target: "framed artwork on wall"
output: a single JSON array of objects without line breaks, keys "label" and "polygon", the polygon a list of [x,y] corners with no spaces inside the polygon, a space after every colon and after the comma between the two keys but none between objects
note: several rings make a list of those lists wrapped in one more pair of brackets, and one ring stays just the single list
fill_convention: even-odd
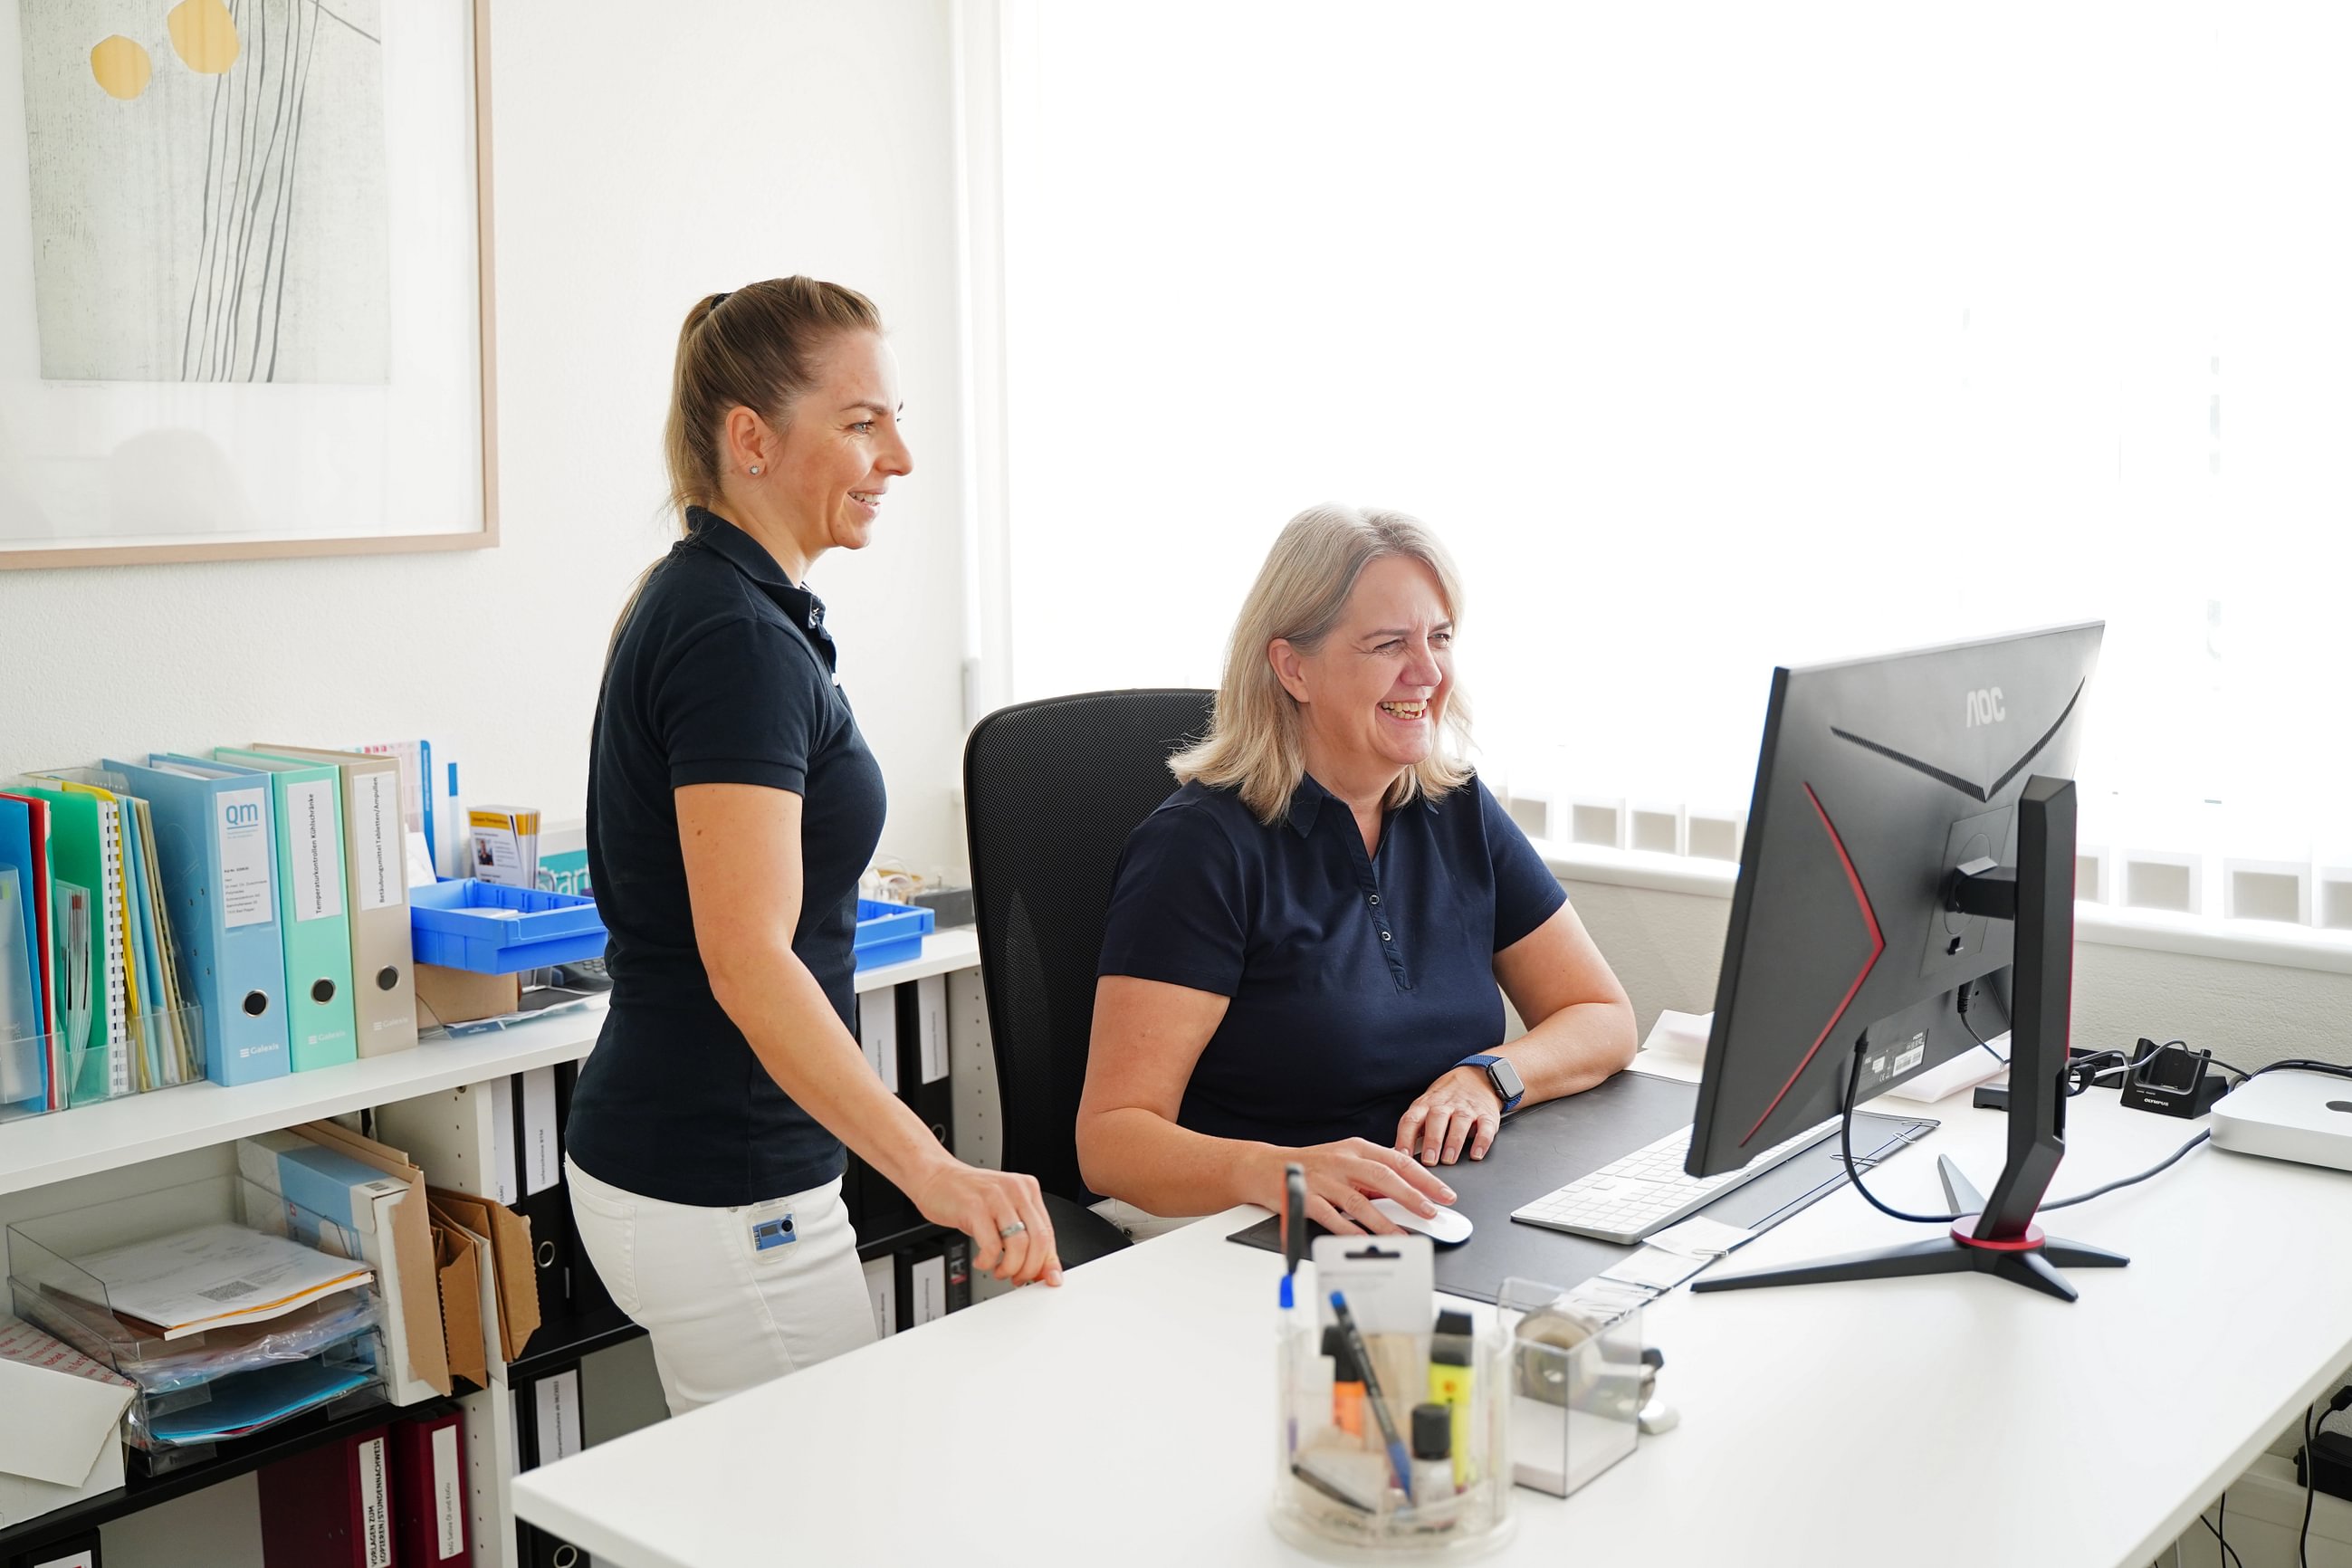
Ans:
[{"label": "framed artwork on wall", "polygon": [[0,568],[481,548],[496,543],[487,0],[0,0]]}]

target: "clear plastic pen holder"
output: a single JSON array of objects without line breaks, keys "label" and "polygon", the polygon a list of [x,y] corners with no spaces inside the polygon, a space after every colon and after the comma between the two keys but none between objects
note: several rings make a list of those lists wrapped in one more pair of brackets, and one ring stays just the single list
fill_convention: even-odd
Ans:
[{"label": "clear plastic pen holder", "polygon": [[[1368,1401],[1351,1424],[1361,1428],[1361,1437],[1347,1430],[1334,1401],[1330,1358],[1320,1354],[1323,1332],[1313,1306],[1304,1302],[1277,1327],[1275,1491],[1269,1512],[1276,1532],[1290,1544],[1318,1556],[1342,1559],[1370,1552],[1467,1557],[1492,1550],[1510,1538],[1512,1479],[1507,1401],[1496,1395],[1506,1385],[1507,1341],[1495,1309],[1474,1305],[1467,1413],[1454,1425],[1462,1451],[1458,1486],[1417,1500],[1393,1479],[1393,1467]],[[1406,1388],[1384,1388],[1398,1432],[1410,1442],[1412,1407],[1432,1401],[1428,1371],[1432,1334],[1424,1332],[1370,1345],[1376,1367],[1415,1369]]]},{"label": "clear plastic pen holder", "polygon": [[1517,1485],[1565,1498],[1634,1451],[1653,1371],[1644,1362],[1641,1309],[1634,1306],[1611,1320],[1562,1304],[1557,1288],[1515,1279],[1505,1282],[1499,1312],[1510,1340],[1507,1379],[1509,1451]]}]

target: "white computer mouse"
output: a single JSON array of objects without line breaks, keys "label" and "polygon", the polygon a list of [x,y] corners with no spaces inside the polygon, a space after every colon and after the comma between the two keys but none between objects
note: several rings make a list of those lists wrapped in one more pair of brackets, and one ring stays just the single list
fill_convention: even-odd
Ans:
[{"label": "white computer mouse", "polygon": [[1381,1196],[1372,1201],[1377,1211],[1404,1229],[1428,1237],[1442,1247],[1458,1245],[1470,1239],[1474,1227],[1470,1219],[1453,1209],[1441,1205],[1433,1217],[1424,1218],[1395,1200]]}]

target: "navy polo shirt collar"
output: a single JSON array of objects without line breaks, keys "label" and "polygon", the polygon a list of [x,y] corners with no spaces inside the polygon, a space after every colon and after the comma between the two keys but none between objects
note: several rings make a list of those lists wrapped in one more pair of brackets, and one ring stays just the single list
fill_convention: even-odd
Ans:
[{"label": "navy polo shirt collar", "polygon": [[1310,775],[1302,773],[1299,783],[1291,798],[1286,815],[1289,826],[1302,838],[1308,837],[1325,802],[1332,798],[1328,791]]},{"label": "navy polo shirt collar", "polygon": [[[1325,802],[1336,799],[1328,789],[1308,774],[1302,773],[1299,784],[1294,792],[1286,811],[1286,819],[1290,828],[1302,838],[1309,837]],[[1433,811],[1435,804],[1424,794],[1416,794],[1413,803]]]},{"label": "navy polo shirt collar", "polygon": [[708,548],[730,563],[781,608],[791,624],[804,633],[830,667],[836,659],[835,647],[824,624],[824,603],[807,589],[792,584],[768,550],[746,531],[708,510],[698,506],[688,508],[688,542]]}]

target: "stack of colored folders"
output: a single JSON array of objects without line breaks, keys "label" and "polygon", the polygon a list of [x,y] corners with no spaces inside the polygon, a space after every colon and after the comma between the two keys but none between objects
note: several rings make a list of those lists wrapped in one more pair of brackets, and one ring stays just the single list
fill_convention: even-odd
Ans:
[{"label": "stack of colored folders", "polygon": [[24,776],[0,787],[0,1120],[190,1081],[205,1077],[207,1032],[202,1006],[190,986],[178,906],[161,870],[164,855],[159,822],[147,799],[129,793],[121,776],[90,769]]}]

